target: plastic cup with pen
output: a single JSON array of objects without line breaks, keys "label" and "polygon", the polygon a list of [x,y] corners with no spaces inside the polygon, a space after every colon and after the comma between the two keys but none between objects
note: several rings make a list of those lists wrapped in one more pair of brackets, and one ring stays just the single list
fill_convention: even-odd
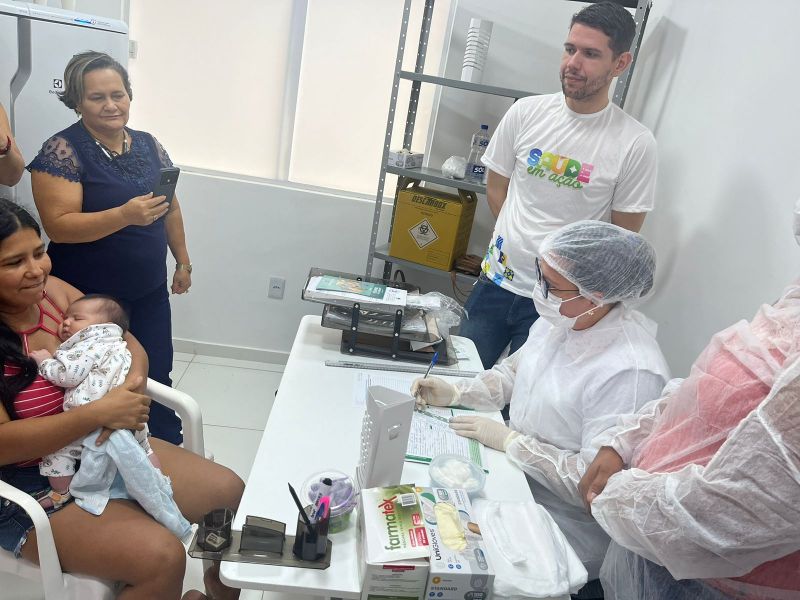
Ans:
[{"label": "plastic cup with pen", "polygon": [[310,476],[304,483],[300,494],[302,499],[313,504],[319,496],[320,492],[324,492],[326,485],[322,480],[328,478],[331,482],[328,494],[330,498],[330,510],[329,533],[336,533],[344,530],[349,526],[351,519],[351,514],[357,503],[357,496],[353,478],[337,470],[325,470]]}]

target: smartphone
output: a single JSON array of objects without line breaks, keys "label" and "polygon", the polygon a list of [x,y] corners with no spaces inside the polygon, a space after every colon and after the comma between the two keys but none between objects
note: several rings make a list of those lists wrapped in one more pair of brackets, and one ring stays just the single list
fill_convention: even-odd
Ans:
[{"label": "smartphone", "polygon": [[180,171],[180,169],[176,167],[167,167],[160,169],[158,178],[153,188],[153,197],[164,195],[167,203],[171,203],[173,199]]}]

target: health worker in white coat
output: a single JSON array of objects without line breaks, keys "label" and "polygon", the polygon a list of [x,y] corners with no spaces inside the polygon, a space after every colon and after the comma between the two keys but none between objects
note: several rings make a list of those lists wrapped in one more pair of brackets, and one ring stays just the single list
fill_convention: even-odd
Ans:
[{"label": "health worker in white coat", "polygon": [[601,221],[578,221],[549,234],[542,242],[533,299],[540,318],[532,325],[527,342],[515,353],[475,378],[451,384],[435,377],[415,379],[411,391],[420,407],[461,405],[481,410],[498,410],[510,403],[510,426],[482,416],[462,416],[451,418],[451,427],[458,433],[503,452],[528,475],[534,499],[551,514],[586,567],[590,579],[596,579],[610,539],[586,511],[577,484],[597,452],[590,440],[616,424],[617,416],[631,412],[658,397],[669,378],[668,366],[655,338],[656,324],[626,304],[644,296],[652,289],[656,262],[653,248],[641,235]]}]

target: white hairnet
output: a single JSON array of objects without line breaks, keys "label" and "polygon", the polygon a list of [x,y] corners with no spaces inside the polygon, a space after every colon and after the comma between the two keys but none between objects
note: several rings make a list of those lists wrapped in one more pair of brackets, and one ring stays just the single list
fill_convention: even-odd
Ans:
[{"label": "white hairnet", "polygon": [[540,257],[550,266],[577,286],[580,294],[598,304],[606,304],[643,297],[650,291],[653,285],[656,261],[654,248],[640,235],[612,224],[600,221],[584,220],[567,225],[548,235],[540,245]]}]

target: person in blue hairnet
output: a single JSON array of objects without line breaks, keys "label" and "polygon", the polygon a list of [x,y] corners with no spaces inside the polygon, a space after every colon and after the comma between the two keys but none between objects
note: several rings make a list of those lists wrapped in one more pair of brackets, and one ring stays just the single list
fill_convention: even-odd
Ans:
[{"label": "person in blue hairnet", "polygon": [[658,397],[669,378],[669,368],[655,338],[656,324],[627,304],[643,297],[652,290],[656,263],[654,249],[641,235],[602,221],[578,221],[549,234],[542,243],[535,265],[536,281],[532,299],[541,318],[534,323],[525,344],[505,360],[471,380],[463,380],[453,384],[434,377],[415,379],[411,389],[419,407],[460,405],[481,410],[499,410],[510,403],[510,426],[482,416],[461,416],[451,419],[451,427],[459,434],[506,453],[508,458],[527,473],[534,499],[549,511],[586,567],[590,579],[596,579],[610,539],[584,509],[577,485],[597,451],[590,440],[615,424],[618,415],[631,412]]}]

